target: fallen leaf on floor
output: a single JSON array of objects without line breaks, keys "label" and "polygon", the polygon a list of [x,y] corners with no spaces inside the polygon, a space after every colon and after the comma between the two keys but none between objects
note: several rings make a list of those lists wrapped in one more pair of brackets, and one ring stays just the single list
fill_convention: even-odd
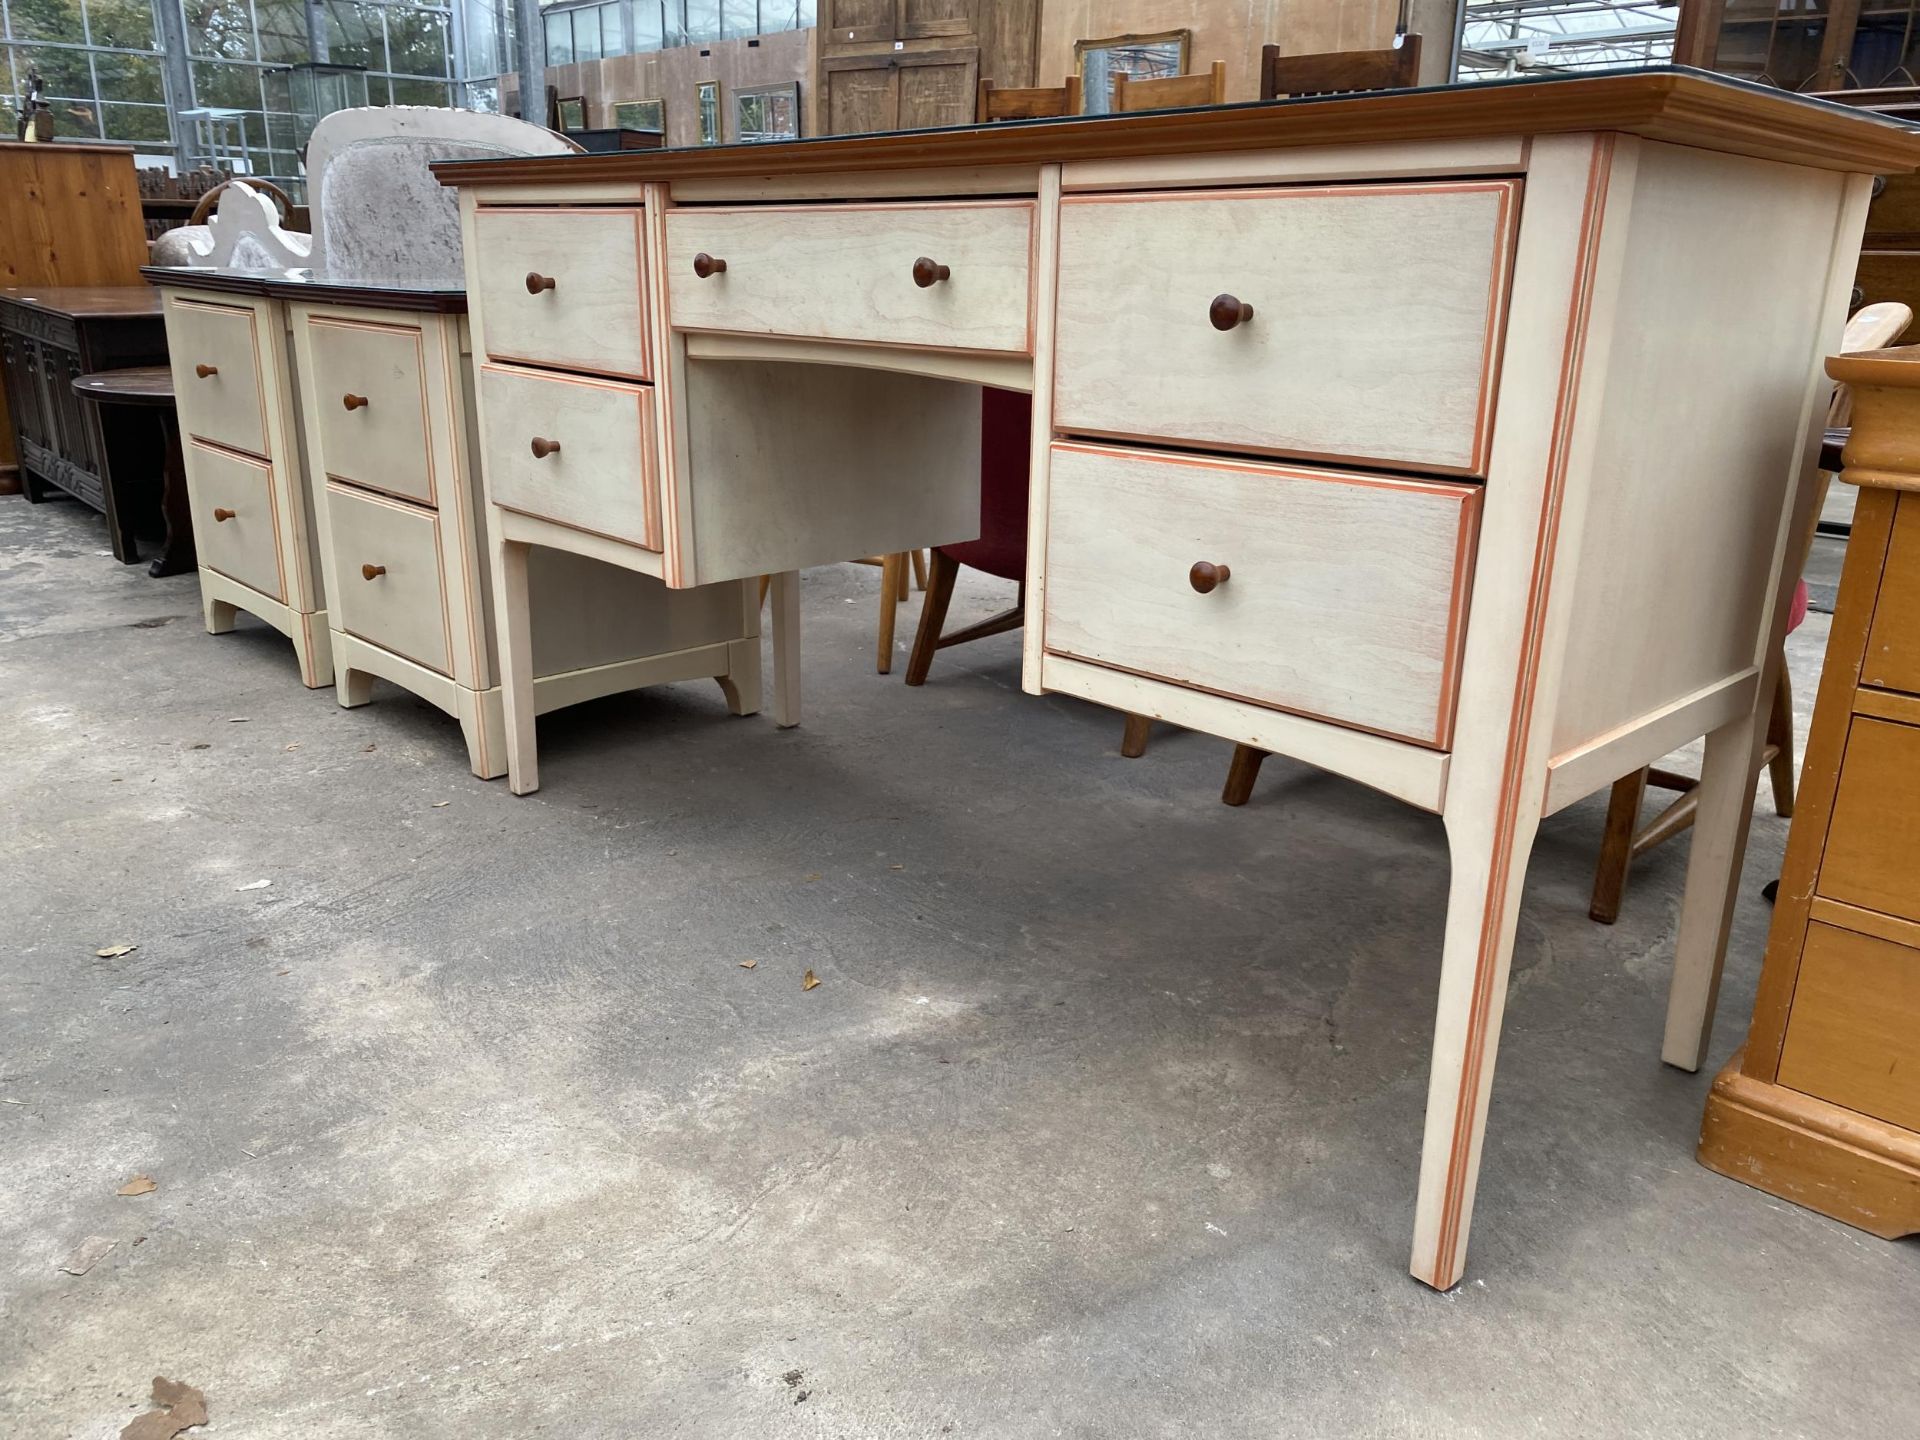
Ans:
[{"label": "fallen leaf on floor", "polygon": [[210,742],[197,742],[189,747],[193,750],[203,750],[211,748]]},{"label": "fallen leaf on floor", "polygon": [[120,1440],[170,1440],[182,1431],[209,1423],[205,1394],[194,1387],[155,1376],[152,1388],[152,1403],[158,1408],[138,1416],[120,1431]]},{"label": "fallen leaf on floor", "polygon": [[157,1185],[150,1175],[142,1173],[134,1176],[116,1191],[117,1196],[130,1197],[151,1193],[157,1189]]},{"label": "fallen leaf on floor", "polygon": [[238,716],[236,717],[229,717],[228,723],[248,723],[252,717]]},{"label": "fallen leaf on floor", "polygon": [[812,970],[808,969],[803,976],[803,991],[809,991],[822,983]]},{"label": "fallen leaf on floor", "polygon": [[369,743],[363,747],[363,753],[369,753],[373,752],[377,749],[377,745],[373,743]]},{"label": "fallen leaf on floor", "polygon": [[301,745],[297,742],[291,743],[284,747],[285,751],[290,752],[298,750]]},{"label": "fallen leaf on floor", "polygon": [[820,872],[810,872],[802,878],[807,883],[816,882],[822,878]]},{"label": "fallen leaf on floor", "polygon": [[138,948],[138,944],[116,944],[96,950],[95,954],[99,958],[117,958],[135,952]]},{"label": "fallen leaf on floor", "polygon": [[130,1245],[136,1247],[144,1243],[147,1238],[144,1234],[134,1238]]},{"label": "fallen leaf on floor", "polygon": [[270,887],[272,883],[271,879],[261,879],[247,884],[235,887],[237,892],[254,891]]},{"label": "fallen leaf on floor", "polygon": [[24,1106],[28,1104],[26,1101],[12,1098],[0,1098],[0,1104],[5,1104],[19,1106]]},{"label": "fallen leaf on floor", "polygon": [[739,962],[739,968],[747,969],[751,970],[757,967],[757,959],[750,959]]},{"label": "fallen leaf on floor", "polygon": [[895,871],[903,871],[906,867],[902,864],[896,863],[889,866],[890,870]]},{"label": "fallen leaf on floor", "polygon": [[784,1373],[782,1379],[791,1387],[797,1386],[804,1377],[803,1371],[796,1368]]},{"label": "fallen leaf on floor", "polygon": [[290,969],[281,969],[275,972],[277,976],[284,976],[290,974]]},{"label": "fallen leaf on floor", "polygon": [[451,803],[446,801],[433,803],[431,808],[445,808]]},{"label": "fallen leaf on floor", "polygon": [[59,1268],[67,1273],[79,1276],[85,1274],[114,1248],[117,1242],[106,1237],[89,1236],[76,1247]]}]

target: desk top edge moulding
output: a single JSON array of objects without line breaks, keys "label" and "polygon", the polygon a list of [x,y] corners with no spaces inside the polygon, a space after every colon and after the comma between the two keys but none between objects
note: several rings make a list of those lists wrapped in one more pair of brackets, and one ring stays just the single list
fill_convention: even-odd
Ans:
[{"label": "desk top edge moulding", "polygon": [[[981,385],[1032,392],[1023,686],[1172,722],[1339,773],[1443,817],[1451,863],[1425,1136],[1413,1217],[1413,1275],[1443,1290],[1461,1279],[1522,889],[1539,820],[1701,736],[1707,743],[1661,1057],[1691,1072],[1706,1053],[1742,854],[1828,385],[1819,368],[1843,326],[1873,175],[1920,167],[1920,134],[1874,116],[1693,72],[1673,70],[738,146],[435,165],[440,181],[460,189],[511,788],[537,788],[525,552],[558,547],[692,588],[774,573],[775,718],[797,716],[791,575],[803,566],[963,541],[979,533]],[[1643,638],[1674,614],[1689,620],[1656,648]]]}]

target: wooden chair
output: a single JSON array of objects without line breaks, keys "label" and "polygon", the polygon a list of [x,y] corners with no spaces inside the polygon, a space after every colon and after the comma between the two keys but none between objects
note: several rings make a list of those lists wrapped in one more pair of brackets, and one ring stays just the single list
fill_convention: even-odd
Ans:
[{"label": "wooden chair", "polygon": [[1062,87],[999,88],[989,79],[982,78],[977,85],[976,123],[1079,115],[1082,110],[1082,82],[1078,75],[1068,77]]},{"label": "wooden chair", "polygon": [[855,563],[874,565],[882,568],[882,581],[879,598],[880,607],[877,640],[877,674],[890,674],[894,646],[897,608],[909,599],[909,562],[914,581],[924,593],[928,588],[929,576],[926,552],[916,550],[881,556],[860,557]]},{"label": "wooden chair", "polygon": [[[1620,779],[1613,786],[1590,903],[1590,918],[1609,925],[1617,920],[1633,859],[1693,826],[1698,804],[1697,780],[1648,765]],[[1788,818],[1794,811],[1795,779],[1792,690],[1783,647],[1778,660],[1778,680],[1772,698],[1762,766],[1769,774],[1776,813]],[[1847,324],[1841,345],[1842,353],[1881,348],[1895,340],[1913,320],[1911,308],[1894,301],[1864,307]],[[1802,569],[1813,542],[1816,524],[1831,478],[1824,469],[1818,477],[1810,518],[1799,548]],[[1648,786],[1677,792],[1676,798],[1643,826],[1638,821],[1642,800]],[[1830,402],[1827,423],[1830,429],[1847,425],[1852,399],[1845,386],[1837,387]],[[1790,634],[1802,622],[1807,611],[1807,586],[1802,579],[1795,590],[1787,629]]]},{"label": "wooden chair", "polygon": [[[936,650],[1016,629],[1023,622],[1028,518],[1032,400],[1026,393],[987,388],[982,391],[981,532],[978,539],[932,549],[928,582],[905,682],[911,686],[924,685]],[[951,634],[941,633],[960,567],[969,566],[1020,584],[1020,593],[1013,608]]]},{"label": "wooden chair", "polygon": [[1413,87],[1417,82],[1421,52],[1421,35],[1401,33],[1395,46],[1382,49],[1282,55],[1273,43],[1263,47],[1260,68],[1260,97],[1263,101],[1289,97],[1321,96]]},{"label": "wooden chair", "polygon": [[1214,61],[1208,71],[1151,79],[1132,79],[1124,71],[1113,76],[1111,91],[1111,112],[1120,113],[1224,104],[1226,96],[1226,67],[1224,61]]}]

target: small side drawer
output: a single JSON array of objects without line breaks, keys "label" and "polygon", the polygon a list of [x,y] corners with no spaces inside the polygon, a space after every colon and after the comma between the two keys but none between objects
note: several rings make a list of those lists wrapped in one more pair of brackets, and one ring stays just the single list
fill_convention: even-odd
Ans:
[{"label": "small side drawer", "polygon": [[186,445],[185,460],[195,540],[199,563],[282,603],[287,600],[285,578],[279,551],[277,506],[272,466],[194,440]]},{"label": "small side drawer", "polygon": [[1864,684],[1920,695],[1920,493],[1906,493],[1899,496],[1892,532],[1861,675]]},{"label": "small side drawer", "polygon": [[662,547],[655,459],[654,402],[651,388],[486,364],[480,372],[480,395],[488,497],[493,504],[656,551]]},{"label": "small side drawer", "polygon": [[1920,1130],[1920,953],[1890,941],[1815,922],[1808,926],[1777,1076],[1780,1084],[1910,1129]]},{"label": "small side drawer", "polygon": [[480,209],[473,220],[476,252],[469,260],[469,275],[489,357],[639,379],[650,377],[642,221],[645,212],[638,208],[494,207]]},{"label": "small side drawer", "polygon": [[330,482],[326,488],[327,527],[337,589],[332,598],[332,622],[345,631],[444,675],[450,673],[452,646],[438,518],[433,512]]},{"label": "small side drawer", "polygon": [[[1030,353],[1035,205],[1026,201],[964,203],[688,208],[670,211],[666,218],[666,250],[672,323],[678,329],[1012,353]],[[725,269],[700,274],[694,264],[700,254],[725,262]]]},{"label": "small side drawer", "polygon": [[317,428],[326,476],[431,505],[436,503],[436,479],[432,470],[423,336],[419,328],[314,316],[308,318],[317,413],[307,422]]},{"label": "small side drawer", "polygon": [[1920,727],[1856,715],[1850,721],[1839,781],[1815,887],[1818,895],[1920,923]]},{"label": "small side drawer", "polygon": [[167,306],[167,328],[178,415],[183,432],[192,437],[264,457],[268,452],[264,393],[262,385],[258,317],[252,309],[173,299]]},{"label": "small side drawer", "polygon": [[1216,448],[1469,475],[1486,472],[1518,200],[1518,182],[1498,180],[1074,196],[1061,203],[1055,416],[1062,430],[1120,438],[1167,439]]},{"label": "small side drawer", "polygon": [[[1479,487],[1062,443],[1052,450],[1045,584],[1045,645],[1049,651],[1206,691],[1445,749],[1451,741],[1455,690],[1477,532]],[[1195,562],[1226,568],[1205,594],[1195,587]]]}]

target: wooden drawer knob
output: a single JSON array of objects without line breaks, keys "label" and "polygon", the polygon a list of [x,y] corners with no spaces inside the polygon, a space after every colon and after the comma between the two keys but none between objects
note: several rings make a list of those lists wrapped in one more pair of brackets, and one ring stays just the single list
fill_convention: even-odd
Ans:
[{"label": "wooden drawer knob", "polygon": [[195,365],[195,373],[197,377],[203,379],[215,376],[219,373],[216,366],[201,363]]},{"label": "wooden drawer knob", "polygon": [[551,455],[559,453],[562,447],[559,441],[538,437],[534,437],[531,441],[531,452],[535,459],[543,459]]},{"label": "wooden drawer knob", "polygon": [[1190,584],[1197,593],[1208,594],[1229,580],[1231,572],[1228,565],[1199,560],[1192,566],[1189,573]]},{"label": "wooden drawer knob", "polygon": [[726,272],[728,267],[726,259],[715,257],[705,252],[699,252],[693,257],[692,268],[697,277],[704,279]]},{"label": "wooden drawer knob", "polygon": [[361,572],[365,580],[371,581],[387,573],[385,566],[370,564],[362,564]]},{"label": "wooden drawer knob", "polygon": [[368,406],[369,402],[367,397],[349,393],[343,396],[343,404],[345,409],[350,412]]},{"label": "wooden drawer knob", "polygon": [[949,279],[951,274],[950,267],[936,262],[928,257],[922,256],[913,261],[912,274],[915,284],[921,288],[929,288],[935,284]]},{"label": "wooden drawer knob", "polygon": [[1223,293],[1215,297],[1209,306],[1209,318],[1215,329],[1225,332],[1251,320],[1254,315],[1254,307],[1232,295]]},{"label": "wooden drawer knob", "polygon": [[536,271],[529,271],[525,278],[525,285],[529,295],[537,295],[545,291],[553,291],[557,285],[554,277],[543,275]]},{"label": "wooden drawer knob", "polygon": [[231,509],[217,507],[212,511],[215,522],[222,523],[236,517],[236,512]]}]

